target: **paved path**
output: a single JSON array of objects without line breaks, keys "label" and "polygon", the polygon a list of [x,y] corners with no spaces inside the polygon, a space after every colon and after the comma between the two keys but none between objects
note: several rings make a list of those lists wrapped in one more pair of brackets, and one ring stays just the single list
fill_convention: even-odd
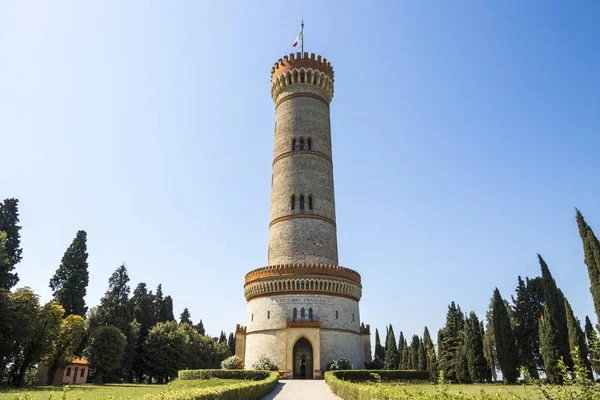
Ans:
[{"label": "paved path", "polygon": [[333,394],[327,385],[324,380],[280,380],[273,392],[272,392],[261,400],[330,400],[341,399]]}]

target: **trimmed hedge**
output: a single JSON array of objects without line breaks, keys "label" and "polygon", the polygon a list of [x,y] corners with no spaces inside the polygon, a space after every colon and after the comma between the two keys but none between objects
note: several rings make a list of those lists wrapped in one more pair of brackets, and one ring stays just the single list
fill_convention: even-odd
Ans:
[{"label": "trimmed hedge", "polygon": [[252,380],[256,381],[267,379],[270,375],[269,371],[247,370],[234,370],[212,369],[203,369],[199,370],[180,370],[178,373],[178,379],[183,380],[196,380],[219,379],[229,379]]},{"label": "trimmed hedge", "polygon": [[[145,400],[258,400],[274,390],[278,382],[279,372],[255,371],[223,370],[188,370],[179,372],[180,379],[211,379],[215,378],[226,379],[247,379],[247,382],[237,383],[211,388],[194,388],[181,390],[167,391],[143,396]],[[207,378],[195,378],[191,376],[204,376]],[[264,379],[256,379],[260,376],[264,376]],[[246,374],[239,374],[241,372]]]},{"label": "trimmed hedge", "polygon": [[331,371],[336,378],[346,381],[360,382],[367,381],[375,382],[378,381],[427,381],[430,377],[428,371],[406,370],[345,370],[341,371]]}]

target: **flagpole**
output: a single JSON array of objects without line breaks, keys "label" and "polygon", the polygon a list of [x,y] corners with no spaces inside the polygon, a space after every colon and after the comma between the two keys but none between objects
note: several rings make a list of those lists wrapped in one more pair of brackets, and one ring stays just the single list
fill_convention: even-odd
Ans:
[{"label": "flagpole", "polygon": [[303,33],[304,27],[303,19],[302,17],[301,30],[301,34],[302,32],[301,39],[301,47],[302,57],[304,57],[303,44],[304,46],[304,37]]}]

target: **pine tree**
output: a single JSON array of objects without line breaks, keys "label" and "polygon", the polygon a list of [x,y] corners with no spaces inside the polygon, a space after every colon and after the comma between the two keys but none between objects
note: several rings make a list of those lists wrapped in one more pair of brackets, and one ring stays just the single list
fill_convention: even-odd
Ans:
[{"label": "pine tree", "polygon": [[426,367],[431,379],[435,379],[437,376],[437,359],[434,345],[431,338],[427,327],[424,328],[423,338],[424,346],[427,359],[427,367]]},{"label": "pine tree", "polygon": [[500,366],[505,382],[510,383],[515,383],[518,376],[519,361],[510,319],[506,305],[500,294],[499,290],[496,288],[494,292],[493,322],[496,347],[496,352]]},{"label": "pine tree", "polygon": [[140,325],[140,335],[142,339],[146,337],[149,330],[159,321],[157,321],[154,303],[155,303],[155,297],[151,291],[148,292],[146,284],[144,282],[140,282],[134,291],[131,300],[131,306],[133,310],[135,319]]},{"label": "pine tree", "polygon": [[[555,337],[552,343],[557,346],[558,353],[568,367],[572,368],[573,364],[570,354],[568,330],[566,320],[566,313],[563,294],[557,286],[551,274],[547,265],[539,253],[538,256],[542,272],[542,282],[545,304],[548,308],[551,317],[549,322],[552,324]],[[546,363],[543,364],[547,367]]]},{"label": "pine tree", "polygon": [[591,228],[586,222],[580,211],[576,208],[576,218],[580,235],[582,241],[584,252],[584,261],[587,267],[591,285],[590,290],[593,299],[595,311],[598,318],[600,318],[600,242],[595,235]]},{"label": "pine tree", "polygon": [[399,364],[399,356],[393,329],[392,325],[390,323],[388,330],[386,338],[385,354],[384,363],[384,369],[391,370],[397,369]]},{"label": "pine tree", "polygon": [[587,339],[588,348],[590,353],[590,359],[593,369],[596,374],[600,374],[600,355],[597,350],[600,350],[600,343],[598,340],[598,336],[595,329],[594,329],[590,320],[588,316],[586,316],[585,328],[585,332]]},{"label": "pine tree", "polygon": [[457,381],[455,366],[456,354],[460,342],[459,333],[464,323],[464,317],[459,307],[456,306],[454,302],[451,302],[447,312],[446,323],[441,336],[439,358],[439,368],[444,374],[445,379],[452,381]]},{"label": "pine tree", "polygon": [[547,304],[539,320],[539,329],[541,352],[544,365],[544,370],[546,374],[547,378],[550,383],[562,383],[562,378],[557,369],[558,362],[560,359],[560,353],[556,341],[556,332],[554,331],[554,327],[551,321],[552,315]]},{"label": "pine tree", "polygon": [[539,276],[531,280],[528,277],[524,282],[519,275],[516,291],[516,299],[513,295],[514,312],[516,323],[514,329],[515,338],[521,362],[527,369],[532,378],[539,378],[538,370],[543,367],[540,350],[539,337],[539,325],[538,321],[543,311],[544,299],[542,280]]},{"label": "pine tree", "polygon": [[581,328],[579,320],[575,317],[569,302],[566,298],[564,299],[566,314],[569,339],[569,344],[571,353],[576,352],[582,366],[588,370],[588,376],[591,380],[593,378],[591,365],[588,357],[589,353],[584,333]]},{"label": "pine tree", "polygon": [[64,254],[60,265],[50,282],[49,286],[53,291],[53,296],[57,303],[61,305],[65,310],[65,317],[72,314],[85,316],[87,311],[84,298],[86,293],[89,282],[87,243],[87,235],[85,231],[80,230],[71,244]]},{"label": "pine tree", "polygon": [[469,375],[472,381],[481,383],[486,381],[487,377],[487,364],[483,350],[483,339],[480,328],[480,323],[475,313],[471,312],[465,324],[464,335],[464,340],[465,352],[467,360]]},{"label": "pine tree", "polygon": [[130,287],[128,283],[130,280],[128,276],[126,266],[122,264],[112,275],[109,279],[109,288],[100,301],[100,305],[97,309],[98,319],[101,325],[107,326],[110,325],[118,327],[126,337],[128,334],[130,324],[133,320],[133,310],[129,301]]},{"label": "pine tree", "polygon": [[4,289],[9,290],[16,285],[19,280],[18,274],[14,272],[15,267],[22,259],[22,250],[20,246],[20,232],[21,226],[17,225],[19,222],[18,203],[18,199],[10,198],[3,201],[0,205],[0,232],[6,233],[0,239],[3,243],[0,246],[3,254],[0,260],[0,289]]},{"label": "pine tree", "polygon": [[192,321],[191,320],[191,314],[188,309],[186,306],[180,316],[180,322],[181,324],[186,323],[186,324],[193,325]]}]

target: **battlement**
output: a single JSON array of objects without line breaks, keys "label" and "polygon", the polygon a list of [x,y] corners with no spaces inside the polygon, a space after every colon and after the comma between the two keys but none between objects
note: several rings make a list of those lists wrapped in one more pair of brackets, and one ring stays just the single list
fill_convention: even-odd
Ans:
[{"label": "battlement", "polygon": [[239,325],[241,324],[236,324],[236,334],[246,334],[247,327],[245,326]]},{"label": "battlement", "polygon": [[285,56],[277,61],[273,67],[271,73],[271,96],[276,103],[277,98],[281,91],[290,86],[297,85],[314,85],[323,91],[325,95],[324,98],[328,103],[332,100],[334,92],[334,72],[330,62],[320,56],[317,56],[313,53],[303,53],[298,53]]},{"label": "battlement", "polygon": [[363,335],[370,335],[370,326],[368,323],[365,327],[361,326],[360,329],[360,334]]},{"label": "battlement", "polygon": [[327,59],[313,53],[304,52],[305,53],[297,52],[296,54],[292,53],[281,58],[274,64],[271,73],[271,81],[274,81],[278,75],[294,68],[303,68],[307,69],[309,68],[323,72],[332,80],[334,79],[334,72],[330,62]]}]

